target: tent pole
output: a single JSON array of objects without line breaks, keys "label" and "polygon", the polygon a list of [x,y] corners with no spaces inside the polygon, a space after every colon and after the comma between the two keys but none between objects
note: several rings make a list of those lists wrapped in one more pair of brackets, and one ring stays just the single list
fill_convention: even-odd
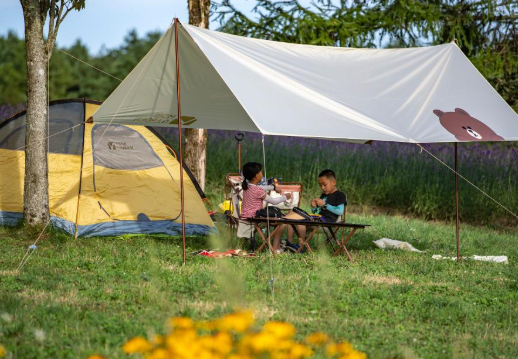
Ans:
[{"label": "tent pole", "polygon": [[[74,235],[74,239],[77,240],[78,234],[78,222],[80,206],[80,202],[82,183],[83,166],[84,152],[85,141],[86,129],[86,125],[87,121],[85,120],[83,124],[83,140],[81,156],[80,169],[79,187],[78,192],[78,196],[76,213],[75,230]],[[84,111],[86,114],[86,105],[84,102]]]},{"label": "tent pole", "polygon": [[455,186],[456,208],[456,229],[457,251],[457,261],[460,261],[460,231],[459,210],[459,200],[458,179],[458,144],[459,143],[455,142]]},{"label": "tent pole", "polygon": [[180,178],[181,200],[181,215],[182,227],[183,261],[183,265],[187,264],[186,263],[186,244],[185,229],[184,192],[183,169],[183,161],[182,140],[181,117],[180,85],[179,76],[179,63],[178,40],[178,20],[177,18],[174,19],[175,35],[175,46],[176,68],[176,87],[177,97],[178,119],[179,152],[180,166]]}]

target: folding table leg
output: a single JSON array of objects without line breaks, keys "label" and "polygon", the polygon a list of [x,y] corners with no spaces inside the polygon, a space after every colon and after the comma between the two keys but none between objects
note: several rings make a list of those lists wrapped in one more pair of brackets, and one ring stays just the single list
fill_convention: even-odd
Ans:
[{"label": "folding table leg", "polygon": [[[333,251],[335,251],[335,243],[339,246],[340,246],[340,242],[335,238],[333,238],[333,234],[332,232],[333,230],[331,228],[323,227],[322,228],[323,232],[326,238],[326,245],[329,244],[331,245]],[[326,228],[329,232],[329,234],[327,233],[326,232]],[[336,236],[337,231],[334,231],[334,233]],[[333,239],[336,242],[334,243],[333,244]]]},{"label": "folding table leg", "polygon": [[[303,242],[301,239],[302,244],[300,247],[295,253],[300,253],[304,247],[305,246],[311,254],[312,253],[313,253],[312,249],[310,246],[309,242],[318,229],[318,227],[315,227],[315,228]],[[298,233],[294,224],[292,224],[293,229]],[[300,240],[300,236],[299,234],[299,238]]]},{"label": "folding table leg", "polygon": [[[357,228],[353,228],[352,230],[345,239],[340,243],[340,247],[334,252],[334,255],[338,255],[342,249],[347,256],[349,261],[353,261],[353,259],[346,247],[347,242],[351,239],[355,232],[356,232]],[[336,239],[337,238],[333,235],[334,238]]]}]

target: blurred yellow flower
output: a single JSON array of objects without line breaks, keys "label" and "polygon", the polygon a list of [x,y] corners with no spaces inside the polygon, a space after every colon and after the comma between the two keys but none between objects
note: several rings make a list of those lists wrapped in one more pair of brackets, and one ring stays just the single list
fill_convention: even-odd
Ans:
[{"label": "blurred yellow flower", "polygon": [[146,356],[146,359],[168,359],[170,358],[169,353],[166,349],[162,348],[158,348],[153,350]]},{"label": "blurred yellow flower", "polygon": [[365,353],[354,350],[352,352],[347,355],[342,356],[341,359],[367,359],[367,357]]},{"label": "blurred yellow flower", "polygon": [[127,354],[140,353],[144,353],[148,351],[153,347],[151,343],[150,343],[143,337],[135,337],[126,342],[123,347],[123,351]]},{"label": "blurred yellow flower", "polygon": [[92,354],[94,355],[90,355],[87,359],[106,359],[106,358],[98,354]]},{"label": "blurred yellow flower", "polygon": [[312,357],[313,353],[312,349],[305,345],[299,343],[295,343],[290,349],[289,354],[289,358],[292,359],[299,359]]},{"label": "blurred yellow flower", "polygon": [[241,339],[239,347],[239,352],[247,355],[263,353],[273,349],[275,346],[278,339],[269,333],[264,332],[260,332],[255,334],[248,334]]},{"label": "blurred yellow flower", "polygon": [[247,355],[241,354],[230,354],[228,357],[228,359],[253,359],[252,357]]},{"label": "blurred yellow flower", "polygon": [[5,356],[7,352],[4,346],[2,345],[0,345],[0,358],[4,357]]},{"label": "blurred yellow flower", "polygon": [[216,329],[216,321],[200,321],[195,323],[195,326],[197,330],[210,331]]},{"label": "blurred yellow flower", "polygon": [[[334,359],[367,359],[366,355],[356,350],[348,342],[331,343],[328,335],[321,332],[314,333],[306,337],[304,342],[295,341],[296,328],[290,323],[273,321],[265,323],[259,331],[253,329],[254,319],[252,312],[243,310],[232,313],[211,321],[194,322],[191,318],[181,317],[172,318],[168,320],[170,331],[164,335],[156,335],[150,342],[143,337],[135,337],[124,344],[123,349],[126,354],[140,353],[140,358],[147,359],[305,359],[313,357],[315,349],[315,355],[326,354]],[[0,345],[0,357],[5,355],[5,349]],[[97,354],[87,359],[105,359]]]},{"label": "blurred yellow flower", "polygon": [[292,324],[283,322],[277,322],[271,321],[273,322],[267,322],[263,327],[264,332],[269,333],[274,336],[278,338],[289,338],[293,337],[296,331],[294,326]]},{"label": "blurred yellow flower", "polygon": [[361,352],[354,349],[350,343],[344,342],[340,342],[342,343],[332,344],[327,346],[327,356],[333,356],[337,355],[339,359],[367,359],[367,355]]},{"label": "blurred yellow flower", "polygon": [[208,324],[208,326],[221,331],[232,331],[238,333],[244,333],[255,323],[252,311],[247,310],[243,310],[223,316],[223,317],[213,322]]},{"label": "blurred yellow flower", "polygon": [[329,337],[327,334],[320,332],[316,332],[306,337],[306,342],[311,345],[314,345],[319,346],[329,342]]},{"label": "blurred yellow flower", "polygon": [[165,341],[163,336],[161,335],[155,335],[152,340],[152,343],[155,345],[163,345]]},{"label": "blurred yellow flower", "polygon": [[169,326],[174,329],[189,329],[194,328],[194,323],[192,319],[185,317],[175,317],[168,320],[168,322]]}]

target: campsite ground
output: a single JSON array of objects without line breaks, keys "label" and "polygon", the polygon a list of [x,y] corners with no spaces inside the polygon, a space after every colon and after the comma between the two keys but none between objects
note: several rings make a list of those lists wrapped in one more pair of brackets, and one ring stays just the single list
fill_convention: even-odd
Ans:
[{"label": "campsite ground", "polygon": [[[457,262],[431,259],[432,254],[455,255],[454,229],[452,225],[387,216],[351,215],[350,221],[371,223],[374,227],[356,235],[351,244],[356,261],[352,264],[342,257],[329,257],[325,249],[320,249],[316,255],[284,255],[274,261],[267,255],[246,259],[213,259],[189,256],[186,267],[181,266],[181,248],[179,239],[151,238],[142,236],[112,239],[94,238],[75,241],[60,233],[48,232],[21,272],[15,270],[34,237],[18,229],[0,229],[0,341],[15,358],[84,358],[96,352],[111,358],[124,358],[121,346],[128,337],[162,331],[167,316],[186,315],[201,319],[208,319],[238,307],[253,307],[260,323],[269,319],[286,320],[296,324],[300,336],[316,330],[323,330],[338,339],[346,339],[373,358],[518,358],[518,234],[515,229],[497,232],[488,229],[464,226],[462,232],[462,251],[464,255],[482,254],[509,255],[509,265],[471,261]],[[371,242],[384,236],[408,241],[427,253],[415,253],[377,250]],[[189,238],[188,251],[207,247],[205,239]],[[274,298],[268,285],[272,272],[275,279]]]}]

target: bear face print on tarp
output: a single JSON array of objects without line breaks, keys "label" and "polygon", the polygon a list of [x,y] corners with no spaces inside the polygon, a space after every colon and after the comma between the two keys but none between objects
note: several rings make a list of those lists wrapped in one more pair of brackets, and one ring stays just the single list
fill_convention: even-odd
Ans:
[{"label": "bear face print on tarp", "polygon": [[501,141],[505,139],[498,135],[493,130],[482,122],[470,116],[464,109],[457,108],[452,112],[445,112],[436,109],[433,112],[439,117],[441,125],[448,131],[454,135],[459,141]]}]

